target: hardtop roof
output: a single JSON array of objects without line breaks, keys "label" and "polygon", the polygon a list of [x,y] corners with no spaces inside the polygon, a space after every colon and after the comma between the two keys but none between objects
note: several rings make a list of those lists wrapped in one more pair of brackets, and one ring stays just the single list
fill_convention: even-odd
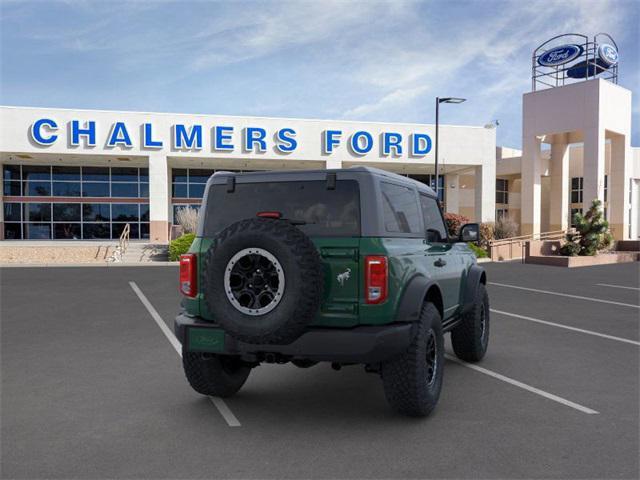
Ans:
[{"label": "hardtop roof", "polygon": [[307,174],[311,176],[325,175],[331,173],[335,173],[346,172],[381,177],[412,186],[423,192],[432,196],[436,195],[434,190],[427,185],[416,180],[391,172],[377,168],[364,166],[356,166],[348,168],[337,169],[281,170],[259,171],[241,173],[230,171],[217,171],[208,181],[212,183],[224,183],[216,181],[216,179],[220,180],[230,177],[246,178],[255,177],[255,181],[279,181],[276,179],[285,179],[290,176],[299,176],[302,174]]}]

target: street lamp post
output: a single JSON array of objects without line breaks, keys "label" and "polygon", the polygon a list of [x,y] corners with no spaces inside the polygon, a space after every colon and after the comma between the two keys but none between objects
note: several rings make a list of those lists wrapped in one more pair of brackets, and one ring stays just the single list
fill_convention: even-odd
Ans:
[{"label": "street lamp post", "polygon": [[440,103],[449,103],[458,104],[467,100],[465,98],[451,97],[436,97],[436,102],[435,145],[435,189],[436,197],[439,202],[439,178],[438,167],[439,127],[439,107]]}]

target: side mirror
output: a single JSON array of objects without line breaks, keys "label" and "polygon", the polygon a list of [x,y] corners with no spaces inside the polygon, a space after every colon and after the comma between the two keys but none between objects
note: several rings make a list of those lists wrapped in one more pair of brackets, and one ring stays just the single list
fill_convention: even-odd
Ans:
[{"label": "side mirror", "polygon": [[459,237],[459,241],[464,242],[478,242],[480,238],[480,231],[479,224],[476,223],[464,224],[460,229]]},{"label": "side mirror", "polygon": [[437,243],[445,241],[441,237],[440,233],[438,230],[430,228],[426,230],[426,239],[428,243]]}]

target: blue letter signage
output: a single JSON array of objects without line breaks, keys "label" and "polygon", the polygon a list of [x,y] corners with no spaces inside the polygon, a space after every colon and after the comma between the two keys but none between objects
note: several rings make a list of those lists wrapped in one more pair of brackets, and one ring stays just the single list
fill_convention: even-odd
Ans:
[{"label": "blue letter signage", "polygon": [[107,142],[107,147],[114,147],[117,145],[121,145],[127,148],[132,148],[132,143],[129,134],[124,123],[125,122],[117,122],[113,125],[111,133]]},{"label": "blue letter signage", "polygon": [[73,146],[79,146],[80,142],[80,136],[83,136],[87,138],[87,142],[86,145],[92,147],[96,145],[96,126],[95,121],[91,121],[85,122],[85,128],[80,128],[80,122],[77,120],[72,120],[71,125],[71,139],[70,144]]},{"label": "blue letter signage", "polygon": [[198,150],[202,149],[202,125],[193,125],[188,133],[184,124],[176,124],[174,127],[174,149],[194,149]]},{"label": "blue letter signage", "polygon": [[432,142],[430,136],[426,134],[417,133],[412,135],[412,148],[411,152],[412,156],[419,156],[428,154],[431,150],[432,146]]},{"label": "blue letter signage", "polygon": [[288,153],[293,151],[297,148],[296,131],[291,128],[283,128],[278,130],[276,134],[277,141],[276,146],[277,150],[283,153]]},{"label": "blue letter signage", "polygon": [[152,130],[153,126],[149,123],[145,123],[143,127],[143,148],[163,148],[163,141],[153,141]]},{"label": "blue letter signage", "polygon": [[47,146],[53,144],[57,140],[58,136],[54,134],[50,134],[49,136],[44,136],[42,130],[43,127],[45,127],[52,132],[58,129],[57,123],[53,119],[42,118],[33,123],[30,129],[31,138],[40,145]]}]

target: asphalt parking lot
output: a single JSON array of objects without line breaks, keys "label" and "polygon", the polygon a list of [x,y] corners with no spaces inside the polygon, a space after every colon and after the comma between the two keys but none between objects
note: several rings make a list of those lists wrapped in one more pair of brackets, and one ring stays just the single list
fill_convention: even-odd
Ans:
[{"label": "asphalt parking lot", "polygon": [[379,377],[349,366],[336,373],[326,364],[304,370],[288,365],[259,366],[237,396],[218,403],[194,393],[183,378],[179,356],[157,321],[171,326],[179,303],[176,267],[68,268],[7,268],[0,270],[1,360],[1,461],[3,478],[548,478],[639,478],[640,281],[638,263],[574,269],[507,263],[487,265],[492,313],[491,337],[488,355],[477,369],[449,360],[446,366],[443,393],[433,416],[418,420],[399,417],[387,406]]}]

